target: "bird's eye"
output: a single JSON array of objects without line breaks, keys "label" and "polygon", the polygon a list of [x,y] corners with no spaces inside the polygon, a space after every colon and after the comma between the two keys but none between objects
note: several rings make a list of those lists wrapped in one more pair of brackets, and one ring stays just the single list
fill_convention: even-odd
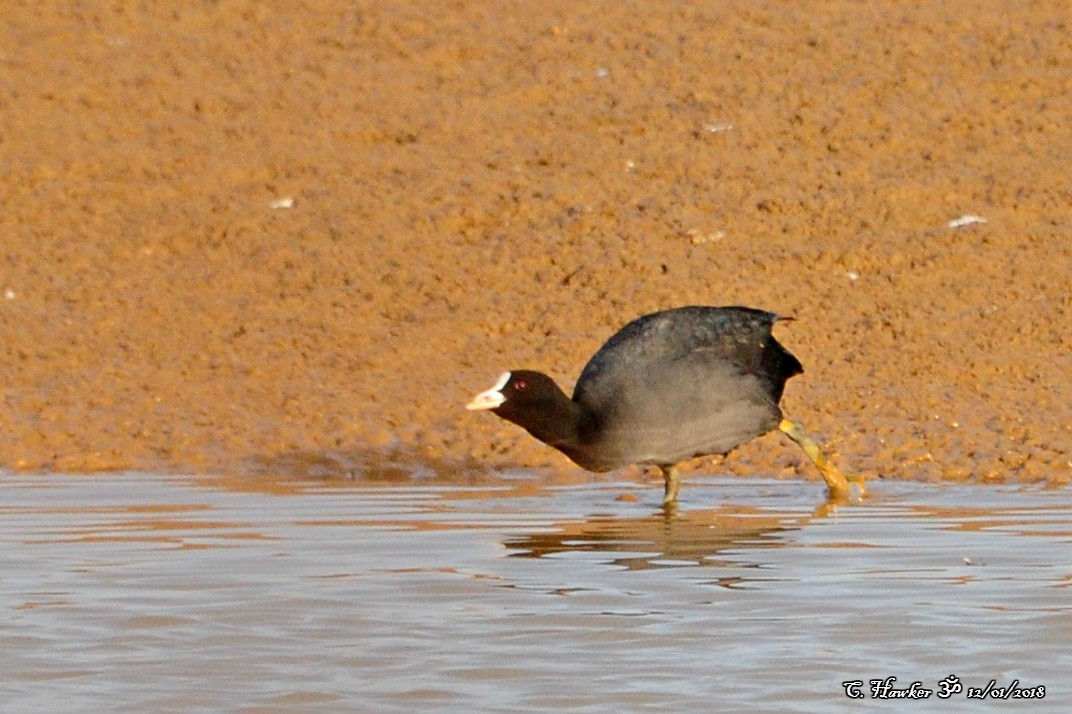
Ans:
[{"label": "bird's eye", "polygon": [[526,391],[529,385],[526,380],[520,379],[514,382],[513,386],[516,391]]}]

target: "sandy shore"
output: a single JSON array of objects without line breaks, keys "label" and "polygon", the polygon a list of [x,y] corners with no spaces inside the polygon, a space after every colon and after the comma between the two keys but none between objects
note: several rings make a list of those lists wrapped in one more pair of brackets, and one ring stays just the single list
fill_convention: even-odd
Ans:
[{"label": "sandy shore", "polygon": [[[11,469],[343,473],[386,479],[425,469],[461,474],[518,466],[548,466],[563,478],[586,477],[564,459],[504,421],[463,410],[464,402],[508,368],[538,367],[570,388],[585,360],[619,325],[646,311],[683,304],[746,304],[797,317],[776,333],[808,370],[789,384],[783,406],[825,442],[846,469],[892,478],[1066,482],[1072,477],[1072,182],[1072,43],[1063,2],[952,2],[920,8],[878,2],[568,3],[307,3],[273,5],[237,0],[172,10],[154,4],[65,11],[17,2],[0,13],[0,356],[0,467]],[[788,441],[771,434],[702,469],[714,473],[815,475]]]}]

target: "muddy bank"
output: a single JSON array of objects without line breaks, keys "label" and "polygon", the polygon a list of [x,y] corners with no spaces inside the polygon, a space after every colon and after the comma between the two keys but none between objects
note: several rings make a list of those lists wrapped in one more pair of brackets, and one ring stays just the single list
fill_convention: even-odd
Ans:
[{"label": "muddy bank", "polygon": [[[423,3],[415,8],[313,1],[296,8],[239,1],[174,11],[152,6],[63,11],[19,2],[0,16],[0,356],[0,467],[21,469],[238,471],[304,467],[357,472],[413,461],[441,470],[545,465],[575,478],[575,468],[513,426],[461,407],[506,368],[538,367],[570,386],[587,357],[622,323],[641,313],[680,304],[746,304],[796,316],[777,333],[808,370],[787,387],[785,409],[832,446],[848,469],[899,478],[1068,481],[1072,473],[1069,378],[1072,374],[1072,193],[1066,168],[1072,164],[1072,43],[1062,3],[948,3],[939,8],[891,8],[884,3],[573,4]],[[731,473],[812,474],[789,442],[768,435],[708,469]],[[965,214],[986,219],[951,228]]]}]

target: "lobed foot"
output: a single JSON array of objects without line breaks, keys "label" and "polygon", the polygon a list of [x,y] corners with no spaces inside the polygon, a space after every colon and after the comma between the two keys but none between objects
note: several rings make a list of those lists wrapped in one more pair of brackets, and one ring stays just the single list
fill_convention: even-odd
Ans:
[{"label": "lobed foot", "polygon": [[778,428],[799,446],[819,471],[827,485],[829,497],[833,500],[846,500],[851,496],[850,480],[857,485],[861,496],[867,495],[863,477],[857,476],[846,478],[829,460],[817,444],[804,430],[800,425],[788,419],[783,419],[780,423]]}]

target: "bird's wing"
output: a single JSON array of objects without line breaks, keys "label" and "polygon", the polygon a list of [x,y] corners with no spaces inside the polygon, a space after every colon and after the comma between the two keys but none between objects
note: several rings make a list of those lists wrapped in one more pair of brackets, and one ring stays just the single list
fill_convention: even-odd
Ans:
[{"label": "bird's wing", "polygon": [[786,378],[802,371],[799,363],[772,338],[771,329],[778,316],[772,313],[743,307],[718,308],[705,307],[685,307],[644,316],[628,324],[608,340],[583,369],[574,391],[574,401],[603,401],[603,392],[614,392],[634,374],[642,374],[696,356],[696,364],[714,364],[722,361],[753,374],[763,374],[766,360],[774,358],[787,362],[780,371]]},{"label": "bird's wing", "polygon": [[770,393],[770,388],[761,378],[722,358],[712,349],[697,349],[674,360],[659,360],[636,378],[617,382],[617,389],[602,389],[594,406],[600,420],[594,433],[603,443],[612,444],[622,461],[637,463],[674,463],[701,454],[723,453],[777,425],[781,411]]}]

